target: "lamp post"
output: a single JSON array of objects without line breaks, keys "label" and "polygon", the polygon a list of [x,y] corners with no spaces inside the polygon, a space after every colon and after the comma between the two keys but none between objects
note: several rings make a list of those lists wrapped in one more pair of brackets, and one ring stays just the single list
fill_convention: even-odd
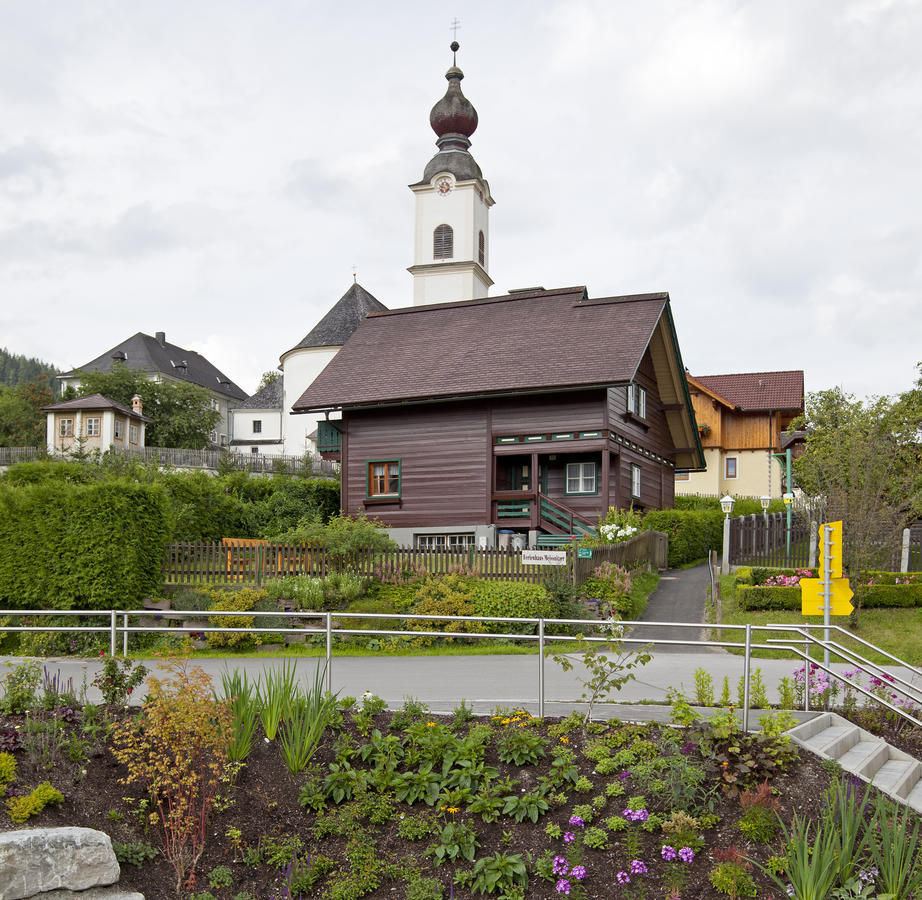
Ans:
[{"label": "lamp post", "polygon": [[792,492],[788,491],[781,495],[786,508],[786,565],[790,567],[791,541],[792,511],[794,496]]},{"label": "lamp post", "polygon": [[721,568],[721,575],[729,575],[730,532],[730,514],[734,504],[734,500],[730,495],[725,495],[720,501],[721,510],[725,513],[725,517],[723,529],[723,542]]},{"label": "lamp post", "polygon": [[760,501],[763,512],[763,516],[765,536],[765,551],[766,557],[768,557],[769,551],[769,526],[768,511],[771,499],[769,495],[762,495]]}]

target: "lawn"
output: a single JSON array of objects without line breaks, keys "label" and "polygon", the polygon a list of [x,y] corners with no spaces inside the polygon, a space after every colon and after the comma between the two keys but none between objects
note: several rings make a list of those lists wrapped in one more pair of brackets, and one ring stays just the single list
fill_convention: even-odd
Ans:
[{"label": "lawn", "polygon": [[[861,611],[857,628],[852,633],[912,665],[922,665],[922,641],[918,638],[922,632],[922,608],[876,608]],[[756,611],[739,609],[735,595],[733,576],[722,576],[720,580],[722,599],[722,623],[737,625],[802,624],[823,625],[823,616],[804,616],[790,610]],[[892,664],[884,655],[871,651],[840,633],[832,632],[831,639],[877,663]],[[795,658],[789,651],[755,651],[753,655],[759,658]],[[753,639],[763,643],[769,638],[790,639],[790,633],[774,631],[758,633]],[[830,623],[848,628],[849,617],[833,616]],[[724,639],[740,641],[739,632],[723,632]],[[742,654],[743,650],[731,650],[730,652]],[[714,630],[718,640],[721,632]]]},{"label": "lawn", "polygon": [[[392,712],[377,697],[323,699],[316,688],[286,687],[284,676],[255,693],[238,683],[217,691],[235,696],[231,732],[220,726],[223,705],[189,666],[178,664],[174,678],[149,691],[143,732],[135,731],[139,710],[126,708],[124,683],[111,679],[107,706],[89,707],[77,698],[44,693],[37,668],[31,681],[20,673],[12,701],[0,702],[0,745],[13,760],[0,767],[9,813],[0,817],[0,830],[24,827],[9,817],[30,812],[26,826],[84,825],[109,833],[122,864],[121,888],[142,891],[148,900],[356,900],[362,898],[541,900],[546,898],[785,897],[783,883],[794,878],[792,847],[805,852],[806,836],[789,846],[781,831],[800,816],[835,843],[835,879],[878,865],[878,891],[885,892],[884,860],[901,820],[891,802],[863,788],[830,793],[838,773],[775,734],[742,735],[731,713],[719,721],[676,728],[611,721],[584,724],[579,713],[564,720],[537,720],[522,710],[504,709],[479,719],[461,702],[452,716],[435,716],[415,700]],[[162,819],[156,801],[179,797],[182,785],[207,785],[216,777],[217,797],[204,788],[187,797],[189,815]],[[850,814],[871,843],[857,849],[841,845],[841,823]],[[44,809],[28,801],[31,789],[47,780]],[[176,839],[191,827],[183,858]],[[301,720],[322,722],[316,733],[300,727]],[[783,882],[776,885],[760,866],[774,869]],[[157,774],[157,789],[143,779]],[[908,850],[910,869],[920,861]]]}]

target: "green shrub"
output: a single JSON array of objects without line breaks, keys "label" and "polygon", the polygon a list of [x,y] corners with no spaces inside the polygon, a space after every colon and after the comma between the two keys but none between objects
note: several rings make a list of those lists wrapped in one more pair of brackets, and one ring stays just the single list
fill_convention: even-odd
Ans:
[{"label": "green shrub", "polygon": [[275,579],[270,579],[265,582],[265,589],[268,597],[288,602],[299,610],[322,611],[337,611],[361,597],[365,591],[365,580],[360,576],[346,572],[336,572],[321,578],[304,575]]},{"label": "green shrub", "polygon": [[46,781],[41,784],[27,795],[10,798],[6,804],[8,814],[14,823],[21,824],[31,817],[41,812],[47,805],[61,803],[64,799],[63,794]]},{"label": "green shrub", "polygon": [[[411,611],[414,615],[450,615],[471,616],[476,615],[474,581],[470,578],[455,574],[439,576],[428,576],[417,588],[417,600]],[[480,630],[480,623],[467,621],[451,621],[415,619],[407,622],[408,629],[423,631],[465,631],[474,632]]]},{"label": "green shrub", "polygon": [[0,752],[0,797],[4,796],[7,787],[15,778],[17,765],[14,756],[7,752]]},{"label": "green shrub", "polygon": [[164,551],[170,535],[169,513],[163,489],[155,485],[132,483],[122,479],[90,484],[73,484],[59,481],[13,487],[0,483],[0,603],[7,608],[43,608],[72,609],[131,608],[159,589]]},{"label": "green shrub", "polygon": [[588,600],[598,600],[601,614],[605,616],[615,613],[621,618],[632,619],[639,611],[638,602],[631,597],[632,581],[630,573],[623,567],[607,562],[603,562],[593,570],[592,575],[582,584],[582,596]]},{"label": "green shrub", "polygon": [[[548,600],[545,588],[541,585],[519,582],[478,580],[473,583],[475,616],[507,616],[517,618],[552,618],[555,611],[552,603]],[[485,622],[482,630],[493,633],[510,632],[534,634],[538,626],[519,623]]]},{"label": "green shrub", "polygon": [[[720,499],[716,497],[706,497],[698,495],[680,495],[675,497],[674,504],[675,510],[720,511]],[[763,513],[760,499],[748,497],[735,498],[731,517]],[[785,508],[783,500],[779,499],[772,499],[769,508],[769,513],[783,512]]]},{"label": "green shrub", "polygon": [[[252,610],[258,602],[267,596],[263,591],[246,588],[241,590],[225,590],[217,589],[209,592],[212,599],[210,611],[238,611],[243,612]],[[248,648],[260,643],[263,636],[237,632],[223,633],[207,632],[207,641],[210,647],[237,647],[241,649]],[[252,628],[254,624],[254,616],[211,616],[208,623],[214,627],[237,628]]]},{"label": "green shrub", "polygon": [[720,510],[690,510],[674,509],[672,510],[652,510],[644,516],[643,523],[645,528],[665,533],[669,536],[669,551],[668,562],[671,567],[679,566],[707,557],[709,550],[720,550],[722,545],[723,521],[724,517]]},{"label": "green shrub", "polygon": [[801,610],[801,588],[797,586],[783,587],[771,587],[740,585],[737,590],[738,605],[741,610]]},{"label": "green shrub", "polygon": [[418,584],[381,584],[377,589],[377,596],[379,600],[392,606],[396,612],[408,612],[416,602]]}]

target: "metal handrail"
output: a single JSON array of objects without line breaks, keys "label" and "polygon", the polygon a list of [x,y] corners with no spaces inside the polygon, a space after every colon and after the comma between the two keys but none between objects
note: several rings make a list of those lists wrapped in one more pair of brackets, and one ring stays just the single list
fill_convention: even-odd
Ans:
[{"label": "metal handrail", "polygon": [[[807,648],[812,644],[830,649],[851,664],[859,664],[847,656],[850,651],[833,642],[826,643],[812,636],[808,629],[819,626],[769,625],[763,626],[727,624],[713,625],[712,630],[743,632],[743,641],[708,640],[699,638],[650,640],[623,633],[625,629],[636,627],[702,629],[707,623],[652,622],[609,619],[555,619],[536,617],[474,616],[427,614],[296,611],[160,610],[0,610],[0,616],[80,616],[108,618],[108,624],[98,626],[2,625],[0,631],[19,632],[61,632],[110,633],[110,655],[117,656],[117,635],[122,634],[122,654],[127,655],[129,634],[151,632],[150,626],[129,624],[129,617],[141,619],[147,618],[194,619],[222,617],[273,618],[320,620],[317,627],[225,627],[218,625],[191,624],[155,628],[158,634],[184,633],[325,634],[327,686],[332,689],[332,639],[334,634],[407,637],[452,637],[478,639],[537,641],[539,650],[538,685],[538,712],[543,717],[545,704],[544,658],[548,642],[567,642],[578,641],[608,643],[613,639],[611,635],[547,634],[547,626],[566,625],[601,628],[620,628],[623,632],[615,639],[624,644],[705,647],[743,650],[743,728],[748,731],[752,650],[787,649],[868,697],[921,727],[922,722],[811,659],[808,652],[770,637],[767,643],[753,643],[753,632],[784,630],[801,635]],[[334,619],[366,619],[521,623],[536,626],[535,633],[443,631],[396,629],[370,629],[334,627]],[[906,665],[902,660],[884,651],[879,651],[900,665]],[[807,678],[805,692],[805,707],[809,709],[809,682]],[[901,678],[887,674],[907,687],[912,687]],[[867,666],[883,671],[879,666],[866,660]],[[918,700],[911,693],[901,690],[909,699]],[[873,644],[859,639],[865,645],[878,650]]]}]

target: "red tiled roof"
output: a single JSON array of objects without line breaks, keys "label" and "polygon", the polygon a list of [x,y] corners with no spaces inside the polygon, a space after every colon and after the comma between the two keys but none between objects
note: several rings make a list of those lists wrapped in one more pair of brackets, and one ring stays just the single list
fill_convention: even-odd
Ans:
[{"label": "red tiled roof", "polygon": [[729,374],[724,375],[690,376],[694,380],[742,410],[802,410],[804,403],[804,374],[802,370]]},{"label": "red tiled roof", "polygon": [[292,408],[296,411],[397,401],[624,383],[631,380],[669,300],[665,293],[589,299],[583,286],[546,291],[538,289],[488,299],[420,306],[370,314]]}]

